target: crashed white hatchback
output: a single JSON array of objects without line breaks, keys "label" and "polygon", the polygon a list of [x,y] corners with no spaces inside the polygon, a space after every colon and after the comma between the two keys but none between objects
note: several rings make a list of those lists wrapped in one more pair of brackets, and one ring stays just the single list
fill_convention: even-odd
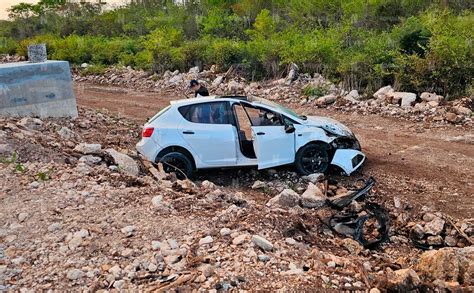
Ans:
[{"label": "crashed white hatchback", "polygon": [[294,164],[299,173],[304,175],[325,172],[330,164],[340,167],[348,176],[363,164],[365,156],[360,150],[360,144],[350,129],[337,121],[329,118],[300,116],[291,110],[280,105],[262,98],[238,96],[211,96],[173,101],[145,124],[141,140],[137,145],[137,150],[149,160],[156,163],[161,162],[166,172],[175,172],[189,177],[195,169],[247,166],[258,166],[258,170],[286,164]]}]

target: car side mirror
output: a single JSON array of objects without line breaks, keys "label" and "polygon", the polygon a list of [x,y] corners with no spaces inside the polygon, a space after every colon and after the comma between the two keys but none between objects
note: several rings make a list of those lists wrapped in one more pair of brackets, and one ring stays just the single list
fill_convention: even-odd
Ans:
[{"label": "car side mirror", "polygon": [[295,128],[293,124],[289,124],[285,125],[285,129],[284,127],[286,133],[291,133],[295,132]]}]

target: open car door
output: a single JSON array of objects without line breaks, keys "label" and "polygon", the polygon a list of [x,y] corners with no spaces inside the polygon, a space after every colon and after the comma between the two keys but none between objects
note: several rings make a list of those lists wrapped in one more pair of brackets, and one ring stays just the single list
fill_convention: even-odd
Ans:
[{"label": "open car door", "polygon": [[294,128],[288,132],[279,114],[273,113],[268,110],[260,108],[249,108],[244,106],[247,113],[252,123],[252,132],[253,144],[258,164],[258,169],[270,168],[275,166],[293,163],[295,159],[295,135]]}]

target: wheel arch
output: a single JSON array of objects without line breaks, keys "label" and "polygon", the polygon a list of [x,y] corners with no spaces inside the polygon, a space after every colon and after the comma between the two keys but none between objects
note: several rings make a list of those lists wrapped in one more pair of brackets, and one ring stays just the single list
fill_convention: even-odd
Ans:
[{"label": "wheel arch", "polygon": [[312,140],[301,146],[298,149],[295,153],[295,156],[296,158],[296,154],[304,147],[308,145],[313,144],[317,145],[323,148],[328,151],[332,150],[331,149],[331,147],[329,143],[319,140]]},{"label": "wheel arch", "polygon": [[194,158],[191,152],[185,148],[181,146],[175,145],[171,146],[169,146],[160,151],[157,155],[155,159],[155,162],[159,162],[160,159],[167,154],[173,152],[179,152],[183,154],[188,157],[191,161],[193,166],[193,169],[196,169],[196,163]]}]

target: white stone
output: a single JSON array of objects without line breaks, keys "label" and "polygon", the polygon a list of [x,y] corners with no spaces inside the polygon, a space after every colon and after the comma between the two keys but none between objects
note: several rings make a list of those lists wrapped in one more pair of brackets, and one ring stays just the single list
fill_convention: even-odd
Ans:
[{"label": "white stone", "polygon": [[376,92],[372,95],[377,99],[382,99],[380,100],[386,99],[387,95],[392,92],[393,92],[393,88],[389,85],[381,88]]},{"label": "white stone", "polygon": [[233,239],[232,243],[235,245],[240,245],[246,241],[248,237],[248,234],[242,234],[238,236]]},{"label": "white stone", "polygon": [[112,149],[108,149],[104,151],[109,154],[112,157],[115,164],[119,166],[119,170],[123,170],[124,173],[131,176],[138,176],[139,172],[139,168],[138,165],[132,158],[125,154],[116,151],[116,150]]},{"label": "white stone", "polygon": [[310,182],[307,189],[301,196],[301,204],[303,207],[310,208],[320,208],[324,206],[326,202],[326,198],[323,193],[317,186]]},{"label": "white stone", "polygon": [[25,221],[28,218],[29,214],[25,212],[21,212],[23,213],[19,213],[18,216],[18,221],[21,222]]},{"label": "white stone", "polygon": [[258,180],[256,181],[255,181],[251,188],[254,189],[259,189],[267,187],[266,183]]},{"label": "white stone", "polygon": [[152,245],[152,250],[159,250],[161,247],[161,242],[159,241],[152,241],[151,247]]},{"label": "white stone", "polygon": [[298,205],[299,203],[300,197],[296,192],[291,189],[284,189],[281,193],[271,199],[267,202],[267,206],[271,206],[278,205],[284,207],[293,207]]},{"label": "white stone", "polygon": [[273,249],[273,244],[269,241],[263,237],[258,235],[253,235],[251,239],[252,242],[259,247],[265,251],[272,251]]},{"label": "white stone", "polygon": [[67,278],[71,280],[76,280],[82,278],[84,274],[82,271],[83,270],[75,269],[70,269],[67,274]]},{"label": "white stone", "polygon": [[128,237],[133,235],[136,229],[136,227],[132,225],[128,226],[127,226],[121,229],[122,230],[120,231]]},{"label": "white stone", "polygon": [[212,83],[213,88],[214,87],[217,87],[223,82],[224,78],[223,76],[219,76],[217,77],[216,77]]},{"label": "white stone", "polygon": [[190,68],[188,73],[191,74],[198,74],[200,72],[199,67],[200,66],[197,66]]},{"label": "white stone", "polygon": [[199,245],[204,245],[209,244],[213,242],[213,240],[212,236],[207,236],[205,237],[201,239],[200,238]]},{"label": "white stone", "polygon": [[222,228],[220,231],[220,235],[222,236],[226,236],[231,234],[231,230],[228,228]]},{"label": "white stone", "polygon": [[83,154],[99,154],[101,151],[101,145],[99,144],[95,144],[79,143],[73,150]]},{"label": "white stone", "polygon": [[158,207],[158,208],[163,206],[163,199],[162,195],[157,195],[152,198],[152,204],[154,207]]}]

